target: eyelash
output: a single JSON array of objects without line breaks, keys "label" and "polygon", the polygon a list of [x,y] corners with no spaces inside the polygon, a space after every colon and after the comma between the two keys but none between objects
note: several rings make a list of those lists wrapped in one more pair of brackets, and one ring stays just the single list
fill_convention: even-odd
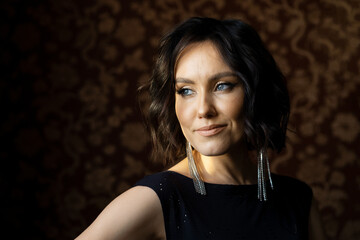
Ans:
[{"label": "eyelash", "polygon": [[193,91],[191,89],[187,88],[182,88],[176,91],[177,93],[178,94],[182,96],[188,96],[191,94],[185,94],[185,91]]},{"label": "eyelash", "polygon": [[218,90],[221,91],[229,90],[234,89],[232,88],[236,85],[235,84],[227,82],[223,82],[218,84],[215,86],[215,89],[218,89],[219,86],[226,86],[226,88],[222,90]]},{"label": "eyelash", "polygon": [[[232,90],[235,85],[236,84],[225,82],[221,82],[223,83],[220,83],[215,86],[215,90],[218,91],[221,91]],[[176,93],[184,97],[187,96],[189,96],[193,93],[187,93],[186,95],[186,91],[192,91],[192,92],[194,91],[189,88],[185,87],[183,88],[179,88],[181,89],[176,90]],[[219,86],[225,86],[225,89],[219,90]]]}]

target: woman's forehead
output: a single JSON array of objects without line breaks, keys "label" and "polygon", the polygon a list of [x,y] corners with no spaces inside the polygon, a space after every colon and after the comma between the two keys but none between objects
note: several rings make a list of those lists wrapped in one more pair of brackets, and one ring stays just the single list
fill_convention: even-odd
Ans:
[{"label": "woman's forehead", "polygon": [[184,48],[178,57],[174,68],[175,78],[177,78],[179,74],[182,75],[186,75],[198,73],[204,73],[205,70],[211,74],[215,74],[219,72],[225,72],[223,71],[231,72],[231,69],[228,65],[224,60],[219,50],[213,42],[209,41],[204,41],[190,44]]}]

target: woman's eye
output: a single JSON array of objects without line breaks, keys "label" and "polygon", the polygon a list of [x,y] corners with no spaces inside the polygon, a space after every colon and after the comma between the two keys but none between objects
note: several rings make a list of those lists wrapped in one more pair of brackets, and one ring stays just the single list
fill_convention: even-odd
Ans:
[{"label": "woman's eye", "polygon": [[193,92],[191,89],[186,88],[182,88],[182,89],[177,90],[177,93],[182,96],[188,96],[194,93]]},{"label": "woman's eye", "polygon": [[234,84],[228,83],[221,83],[217,85],[216,84],[216,89],[214,90],[218,91],[221,91],[228,90],[233,88]]}]

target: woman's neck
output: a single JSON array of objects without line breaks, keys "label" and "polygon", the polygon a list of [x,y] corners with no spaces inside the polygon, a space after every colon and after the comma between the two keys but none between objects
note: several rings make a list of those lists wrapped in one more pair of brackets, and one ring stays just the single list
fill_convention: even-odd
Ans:
[{"label": "woman's neck", "polygon": [[197,166],[199,172],[204,182],[222,184],[232,184],[236,185],[243,184],[255,184],[257,180],[256,169],[256,165],[252,163],[247,150],[245,144],[242,144],[240,148],[235,149],[232,151],[226,154],[218,156],[205,156],[195,151],[194,156]]}]

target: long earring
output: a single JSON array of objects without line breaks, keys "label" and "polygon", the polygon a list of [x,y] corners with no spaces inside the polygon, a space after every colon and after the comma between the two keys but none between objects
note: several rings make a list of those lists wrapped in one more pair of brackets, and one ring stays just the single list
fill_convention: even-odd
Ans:
[{"label": "long earring", "polygon": [[195,189],[196,192],[202,195],[206,195],[206,192],[204,183],[201,179],[197,169],[196,165],[192,152],[192,148],[190,142],[187,141],[186,145],[186,149],[188,161],[189,169],[191,177],[192,177]]},{"label": "long earring", "polygon": [[267,171],[267,175],[270,183],[271,188],[274,189],[270,171],[270,167],[268,158],[266,148],[264,148],[259,151],[258,156],[258,199],[261,201],[267,201],[266,185],[265,172],[266,171]]}]

